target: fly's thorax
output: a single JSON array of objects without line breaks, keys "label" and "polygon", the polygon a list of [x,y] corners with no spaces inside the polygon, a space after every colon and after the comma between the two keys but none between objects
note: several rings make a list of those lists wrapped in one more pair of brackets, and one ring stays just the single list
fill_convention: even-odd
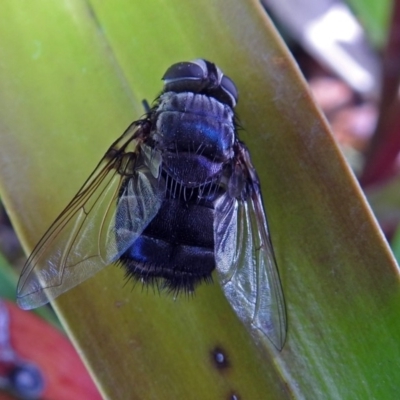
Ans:
[{"label": "fly's thorax", "polygon": [[221,159],[231,158],[233,154],[232,148],[234,143],[235,137],[234,114],[230,107],[221,103],[212,97],[200,94],[195,94],[190,92],[180,93],[167,92],[160,96],[160,102],[155,114],[156,118],[156,131],[162,147],[174,151],[191,152],[195,151],[214,158]]},{"label": "fly's thorax", "polygon": [[153,125],[155,128],[152,134],[157,146],[163,154],[163,167],[171,176],[184,185],[195,186],[211,180],[221,172],[224,164],[234,156],[233,147],[236,135],[234,120],[234,113],[230,107],[209,96],[187,92],[183,93],[166,92],[160,98],[159,105],[155,112]]}]

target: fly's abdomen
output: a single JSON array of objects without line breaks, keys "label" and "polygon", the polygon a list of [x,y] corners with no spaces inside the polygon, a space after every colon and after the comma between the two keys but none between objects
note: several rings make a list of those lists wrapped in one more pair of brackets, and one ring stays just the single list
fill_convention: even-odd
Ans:
[{"label": "fly's abdomen", "polygon": [[204,205],[193,203],[186,203],[178,199],[169,199],[164,200],[159,212],[135,242],[123,255],[120,260],[127,270],[128,274],[146,283],[160,283],[160,287],[175,292],[182,290],[190,292],[194,290],[195,285],[204,281],[211,281],[211,274],[215,266],[213,228],[214,210]]}]

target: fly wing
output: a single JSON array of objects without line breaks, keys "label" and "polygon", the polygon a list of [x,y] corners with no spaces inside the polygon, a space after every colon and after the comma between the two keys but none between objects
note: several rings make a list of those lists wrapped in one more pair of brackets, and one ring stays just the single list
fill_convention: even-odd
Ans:
[{"label": "fly wing", "polygon": [[247,149],[239,142],[240,152],[238,159],[238,164],[231,176],[227,191],[216,203],[214,232],[216,265],[220,281],[226,297],[241,320],[249,327],[257,329],[267,336],[277,349],[281,350],[285,342],[287,326],[285,303],[266,218],[263,206],[258,178],[254,169],[251,164]]},{"label": "fly wing", "polygon": [[143,121],[136,121],[125,132],[110,148],[78,193],[50,227],[35,248],[26,263],[19,279],[17,290],[17,302],[22,309],[31,309],[42,305],[92,276],[97,272],[114,261],[133,243],[156,214],[161,204],[163,189],[158,174],[161,157],[159,153],[143,144],[148,128]]}]

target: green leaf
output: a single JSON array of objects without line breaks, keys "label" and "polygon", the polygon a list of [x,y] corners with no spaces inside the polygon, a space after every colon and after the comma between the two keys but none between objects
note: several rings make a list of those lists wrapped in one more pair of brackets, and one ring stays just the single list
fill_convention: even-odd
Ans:
[{"label": "green leaf", "polygon": [[[122,270],[113,265],[63,296],[53,304],[105,396],[112,399],[141,398],[167,399],[200,398],[315,398],[396,398],[400,388],[397,372],[400,337],[398,271],[394,259],[354,178],[306,89],[306,85],[260,5],[254,2],[198,1],[91,1],[25,2],[23,8],[17,1],[3,1],[0,31],[0,182],[1,194],[26,249],[30,250],[49,225],[77,191],[109,146],[123,131],[128,124],[143,114],[140,102],[143,98],[152,100],[161,89],[161,76],[172,63],[202,57],[213,61],[236,82],[240,92],[238,111],[244,130],[239,134],[249,147],[259,174],[288,309],[288,340],[280,354],[268,343],[254,341],[235,316],[217,284],[200,287],[193,299],[175,299],[125,284]],[[216,365],[213,354],[222,351],[229,361]]]},{"label": "green leaf", "polygon": [[16,277],[8,263],[0,252],[0,298],[13,299],[15,298],[15,293]]},{"label": "green leaf", "polygon": [[379,1],[371,0],[349,0],[346,2],[350,5],[362,24],[369,39],[377,48],[382,48],[387,40],[387,34],[390,18],[393,11],[393,0],[383,0]]}]

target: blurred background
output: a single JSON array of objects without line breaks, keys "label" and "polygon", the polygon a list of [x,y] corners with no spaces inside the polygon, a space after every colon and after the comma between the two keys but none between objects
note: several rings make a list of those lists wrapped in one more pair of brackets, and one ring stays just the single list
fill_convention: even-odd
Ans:
[{"label": "blurred background", "polygon": [[316,2],[309,0],[286,0],[280,1],[264,0],[263,4],[286,42],[308,83],[315,100],[324,114],[341,149],[365,193],[385,235],[391,244],[395,255],[398,255],[399,241],[398,227],[400,212],[400,190],[399,172],[400,128],[399,87],[400,65],[400,3],[388,0],[380,1],[368,0],[364,1],[354,0],[343,1],[331,0],[320,0]]},{"label": "blurred background", "polygon": [[[361,185],[387,239],[396,255],[400,255],[400,235],[399,231],[400,209],[400,157],[400,112],[399,89],[400,65],[400,3],[389,0],[318,0],[263,0],[262,4],[285,41],[304,76],[316,102],[324,114],[345,157]],[[0,301],[0,399],[78,398],[93,399],[100,397],[69,341],[65,338],[50,309],[41,312],[47,322],[38,317],[22,313],[13,304],[17,277],[26,259],[17,237],[14,232],[0,199],[0,297],[10,301]],[[19,338],[22,330],[26,336],[27,325],[32,331],[32,340],[41,335],[52,336],[57,344],[53,347],[70,363],[67,367],[51,366],[51,360],[38,360],[39,355],[43,359],[43,351]],[[73,382],[76,387],[69,393],[64,389]],[[62,393],[53,392],[50,388],[62,387]]]}]

